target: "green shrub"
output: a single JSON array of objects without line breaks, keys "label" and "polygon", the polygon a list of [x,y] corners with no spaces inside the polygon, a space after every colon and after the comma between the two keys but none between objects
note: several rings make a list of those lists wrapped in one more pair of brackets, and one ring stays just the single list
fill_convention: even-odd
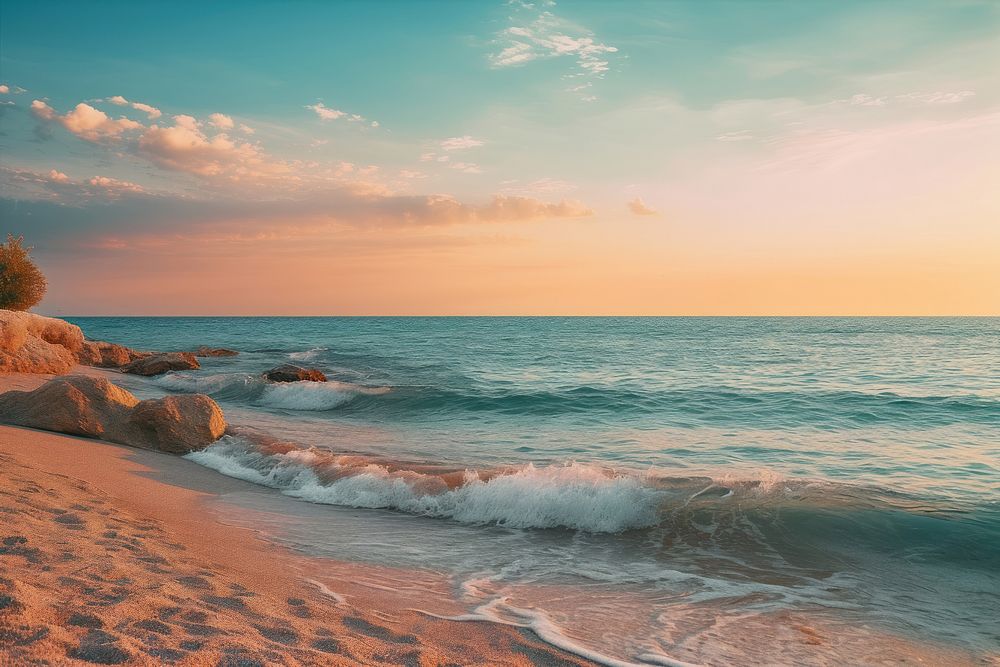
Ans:
[{"label": "green shrub", "polygon": [[12,310],[26,310],[37,304],[45,294],[47,285],[45,277],[31,259],[29,255],[30,247],[23,247],[23,237],[18,237],[8,234],[6,243],[0,243],[0,308]]}]

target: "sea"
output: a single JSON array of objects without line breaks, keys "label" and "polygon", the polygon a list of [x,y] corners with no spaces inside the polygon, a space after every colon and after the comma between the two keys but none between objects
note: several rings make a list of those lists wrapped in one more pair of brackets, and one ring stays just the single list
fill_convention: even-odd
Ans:
[{"label": "sea", "polygon": [[[239,356],[201,359],[202,368],[149,378],[122,375],[122,384],[141,397],[197,392],[211,395],[224,410],[231,429],[219,442],[186,457],[217,472],[257,484],[262,492],[231,498],[259,512],[254,528],[305,554],[412,574],[384,585],[409,589],[415,609],[432,596],[449,596],[456,620],[490,620],[530,628],[545,640],[606,665],[886,664],[933,655],[935,664],[1000,664],[1000,318],[397,317],[74,317],[87,337],[155,350],[190,350],[203,344],[233,348]],[[261,373],[285,362],[322,370],[329,382],[269,383]],[[422,572],[448,585],[419,587]]]}]

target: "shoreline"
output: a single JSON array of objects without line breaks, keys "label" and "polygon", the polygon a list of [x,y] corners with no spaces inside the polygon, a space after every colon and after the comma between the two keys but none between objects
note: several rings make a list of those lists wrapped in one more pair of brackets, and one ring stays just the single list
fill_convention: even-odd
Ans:
[{"label": "shoreline", "polygon": [[[872,627],[850,628],[820,615],[778,612],[752,619],[750,633],[737,622],[733,638],[685,647],[672,656],[663,653],[595,652],[577,628],[578,642],[530,605],[509,605],[498,615],[487,605],[472,609],[457,600],[453,581],[430,562],[392,567],[353,559],[336,540],[367,534],[368,518],[359,518],[360,527],[327,534],[331,550],[311,553],[295,541],[288,514],[266,502],[240,502],[249,495],[272,497],[275,491],[175,455],[57,433],[0,424],[0,517],[11,519],[0,523],[0,665],[62,664],[297,665],[605,665],[635,667],[639,664],[693,665],[682,660],[718,664],[751,657],[766,661],[770,647],[746,644],[751,635],[770,636],[809,664],[828,664],[826,652],[861,651],[869,664],[897,661],[947,665],[995,664],[996,657],[886,633]],[[0,391],[35,389],[57,375],[17,373],[0,376]],[[121,381],[117,371],[77,365],[67,373]],[[721,626],[731,622],[720,615],[712,622]],[[634,656],[638,663],[609,656]]]},{"label": "shoreline", "polygon": [[[588,665],[594,663],[552,647],[527,630],[487,622],[462,624],[395,607],[389,596],[339,579],[364,567],[300,555],[267,540],[254,531],[221,523],[214,509],[222,492],[253,487],[177,457],[98,441],[16,427],[0,426],[0,511],[7,517],[0,543],[0,664],[92,664],[95,659],[104,664],[252,665],[256,664],[317,665],[393,664],[412,665],[479,664],[514,665]],[[13,378],[14,384],[31,384],[27,378]]]}]

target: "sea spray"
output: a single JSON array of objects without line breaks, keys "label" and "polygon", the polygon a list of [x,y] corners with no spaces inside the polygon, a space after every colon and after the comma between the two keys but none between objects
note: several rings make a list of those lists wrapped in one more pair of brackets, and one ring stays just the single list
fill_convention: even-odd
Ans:
[{"label": "sea spray", "polygon": [[388,508],[419,515],[450,519],[471,524],[495,524],[515,528],[566,528],[590,532],[613,533],[656,525],[661,494],[637,476],[612,473],[600,467],[576,463],[538,467],[528,464],[518,469],[486,475],[466,470],[459,484],[453,485],[439,475],[391,468],[377,463],[357,464],[356,458],[344,459],[313,449],[274,451],[260,450],[242,438],[227,436],[205,450],[187,455],[190,459],[230,476],[279,489],[285,494],[311,502],[365,508]]}]

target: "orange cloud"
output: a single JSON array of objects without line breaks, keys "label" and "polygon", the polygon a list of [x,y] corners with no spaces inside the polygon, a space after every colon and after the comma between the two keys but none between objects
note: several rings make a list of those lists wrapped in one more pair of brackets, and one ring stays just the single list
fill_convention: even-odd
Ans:
[{"label": "orange cloud", "polygon": [[84,140],[94,143],[119,139],[125,131],[142,128],[142,124],[125,117],[113,119],[103,112],[85,103],[80,103],[71,111],[64,115],[60,115],[44,101],[34,100],[31,105],[31,112],[41,121],[58,123],[71,133]]},{"label": "orange cloud", "polygon": [[644,216],[657,215],[657,211],[646,205],[641,198],[637,197],[627,203],[628,209],[635,215]]}]

